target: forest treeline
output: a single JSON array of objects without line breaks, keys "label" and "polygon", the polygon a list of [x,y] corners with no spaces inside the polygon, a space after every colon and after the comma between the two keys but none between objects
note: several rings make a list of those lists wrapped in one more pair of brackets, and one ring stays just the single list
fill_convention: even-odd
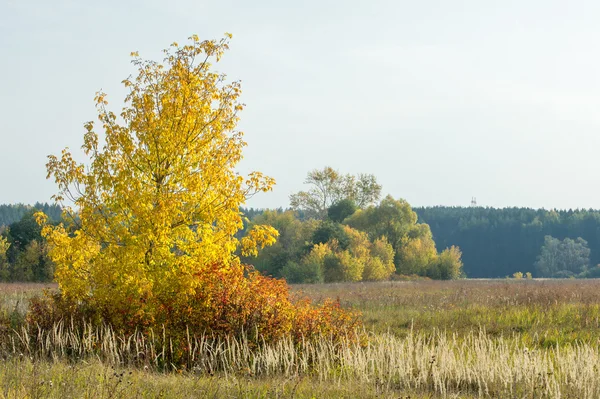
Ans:
[{"label": "forest treeline", "polygon": [[[278,243],[259,252],[257,257],[245,257],[244,261],[253,265],[264,274],[286,278],[290,283],[379,280],[420,276],[439,279],[450,279],[465,276],[472,278],[502,278],[518,273],[530,272],[533,277],[600,277],[600,210],[552,210],[521,208],[448,207],[411,207],[406,201],[389,196],[379,200],[381,188],[372,175],[342,175],[330,168],[309,172],[308,183],[317,190],[296,193],[291,197],[293,208],[266,209],[241,208],[247,228],[253,225],[271,225],[279,231]],[[34,205],[0,205],[0,248],[0,267],[0,281],[46,281],[52,279],[53,267],[47,256],[47,246],[33,217],[34,210],[42,210],[54,221],[59,221],[61,210],[58,206],[38,203]],[[238,237],[244,237],[245,228]]]},{"label": "forest treeline", "polygon": [[600,262],[600,210],[551,210],[522,208],[448,207],[414,207],[420,222],[429,224],[438,249],[453,245],[461,247],[463,255],[464,272],[470,278],[493,278],[509,276],[516,272],[531,272],[534,277],[600,277],[597,266]]},{"label": "forest treeline", "polygon": [[62,209],[58,206],[45,203],[37,203],[32,206],[23,204],[9,205],[0,205],[0,281],[33,281],[44,282],[53,280],[54,266],[48,256],[48,248],[46,240],[41,237],[41,227],[37,224],[33,215],[37,211],[43,211],[48,216],[51,223],[57,223],[61,218]]},{"label": "forest treeline", "polygon": [[0,204],[0,228],[3,226],[7,226],[13,223],[20,221],[24,215],[34,209],[43,211],[50,219],[56,221],[60,220],[62,210],[58,205],[38,202],[33,205],[19,204]]}]

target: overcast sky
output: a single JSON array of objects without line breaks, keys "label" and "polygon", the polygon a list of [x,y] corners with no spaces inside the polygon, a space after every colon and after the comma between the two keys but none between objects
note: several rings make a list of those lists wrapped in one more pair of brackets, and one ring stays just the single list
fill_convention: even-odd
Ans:
[{"label": "overcast sky", "polygon": [[64,146],[77,150],[82,143],[84,121],[95,120],[93,93],[103,88],[113,110],[119,112],[125,92],[119,83],[133,71],[128,53],[137,49],[142,57],[160,59],[160,51],[174,41],[182,42],[194,32],[204,39],[221,38],[226,31],[234,34],[230,50],[215,69],[243,82],[243,102],[247,103],[240,126],[248,143],[240,171],[258,170],[277,178],[275,191],[252,198],[249,205],[257,207],[289,206],[288,195],[301,189],[307,171],[329,165],[345,173],[373,173],[383,186],[383,193],[407,199],[413,205],[469,205],[472,196],[483,206],[518,206],[554,208],[600,208],[600,1],[505,0],[341,1],[314,0],[192,1],[136,1],[0,0],[0,203],[47,201],[56,190],[53,182],[45,180],[46,154],[58,154]]}]

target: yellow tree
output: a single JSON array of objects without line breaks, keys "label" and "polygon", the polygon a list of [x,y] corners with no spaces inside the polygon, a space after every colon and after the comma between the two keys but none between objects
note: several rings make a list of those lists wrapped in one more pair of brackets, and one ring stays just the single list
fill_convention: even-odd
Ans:
[{"label": "yellow tree", "polygon": [[10,246],[10,244],[5,237],[0,236],[0,281],[7,281],[10,276],[9,264],[7,259],[6,254]]},{"label": "yellow tree", "polygon": [[[224,75],[212,71],[211,63],[218,62],[228,46],[228,36],[220,41],[202,41],[193,35],[183,47],[174,42],[166,51],[162,62],[143,60],[136,52],[131,55],[138,74],[123,81],[128,91],[122,111],[117,115],[108,109],[106,95],[100,91],[95,98],[100,126],[105,142],[101,147],[97,123],[86,122],[83,149],[89,160],[85,163],[77,163],[66,149],[60,157],[50,156],[47,164],[48,178],[53,177],[60,190],[55,198],[59,203],[71,202],[64,212],[71,223],[58,226],[44,225],[43,232],[50,245],[50,256],[56,266],[55,277],[63,297],[74,301],[91,300],[101,308],[122,308],[132,304],[138,306],[136,317],[151,319],[154,305],[176,302],[183,304],[196,292],[203,279],[198,277],[216,265],[223,273],[240,263],[234,253],[240,244],[234,234],[243,226],[239,207],[253,193],[271,190],[274,180],[256,172],[244,178],[234,171],[245,145],[241,132],[237,131],[238,114],[244,107],[239,101],[241,90],[239,82],[227,82]],[[274,242],[277,232],[272,227],[256,226],[241,242],[242,254],[256,254],[257,248]],[[44,215],[38,214],[39,223],[44,223]]]}]

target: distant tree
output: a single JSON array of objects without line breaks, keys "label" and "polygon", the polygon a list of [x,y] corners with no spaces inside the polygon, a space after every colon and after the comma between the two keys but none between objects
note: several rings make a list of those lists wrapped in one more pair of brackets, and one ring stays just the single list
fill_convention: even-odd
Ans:
[{"label": "distant tree", "polygon": [[347,226],[338,225],[344,235],[346,244],[343,248],[338,240],[339,232],[330,235],[329,241],[313,244],[309,252],[297,262],[290,262],[283,268],[282,273],[289,282],[332,282],[373,280],[386,280],[394,271],[393,250],[390,244],[383,238],[371,242],[367,234]]},{"label": "distant tree", "polygon": [[343,175],[337,171],[330,167],[326,167],[322,170],[314,170],[308,173],[305,183],[312,187],[307,191],[301,191],[290,196],[290,203],[293,209],[304,211],[308,217],[319,219],[325,219],[328,209],[333,205],[343,199],[347,199],[351,200],[359,207],[363,208],[374,203],[379,199],[382,187],[378,184],[374,175],[366,174],[361,174],[354,176],[349,174]]},{"label": "distant tree", "polygon": [[[548,235],[559,239],[580,237],[587,241],[590,252],[590,264],[595,265],[600,264],[600,210],[553,210],[521,208],[451,207],[434,207],[420,208],[412,208],[418,214],[420,222],[429,224],[434,237],[438,251],[453,245],[459,246],[463,254],[464,271],[469,277],[482,278],[491,278],[509,276],[517,270],[525,271],[531,269],[540,253],[540,249],[544,243],[544,237]],[[534,271],[535,276],[540,275]]]},{"label": "distant tree", "polygon": [[416,237],[408,235],[412,228],[413,230],[417,223],[417,216],[412,210],[409,204],[404,199],[396,200],[390,196],[386,196],[378,206],[371,206],[366,209],[357,211],[350,217],[346,219],[345,223],[358,230],[367,232],[372,240],[382,237],[386,237],[387,241],[392,245],[395,253],[395,263],[397,272],[402,273],[408,270],[416,270],[412,265],[402,266],[403,262],[411,263],[414,256],[407,254],[403,254],[402,249],[407,248],[409,252],[414,244],[410,244],[411,239]]},{"label": "distant tree", "polygon": [[462,254],[459,248],[453,245],[452,247],[448,248],[441,252],[437,258],[434,266],[428,274],[428,276],[435,279],[448,280],[455,280],[460,278],[464,275],[462,270],[463,264],[461,258]]},{"label": "distant tree", "polygon": [[600,265],[596,265],[596,266],[590,268],[579,276],[579,277],[584,278],[600,278]]},{"label": "distant tree", "polygon": [[10,273],[8,260],[6,254],[10,246],[10,244],[5,237],[0,236],[0,281],[8,281],[10,277]]},{"label": "distant tree", "polygon": [[24,251],[27,246],[33,241],[42,241],[41,228],[37,223],[34,217],[34,210],[28,210],[19,221],[14,222],[9,225],[8,230],[7,237],[12,247],[8,250],[8,255],[10,262],[16,262],[17,257],[20,252]]},{"label": "distant tree", "polygon": [[54,222],[59,222],[61,218],[62,210],[60,206],[54,204],[50,205],[46,203],[41,203],[37,202],[33,206],[22,204],[4,204],[0,205],[0,226],[7,226],[20,220],[24,217],[24,215],[34,210],[40,210],[47,214],[50,220]]},{"label": "distant tree", "polygon": [[[313,245],[309,252],[304,256],[303,256],[299,265],[304,269],[314,270],[314,274],[317,278],[318,282],[325,282],[325,259],[330,256],[333,252],[329,245],[326,243],[323,244],[317,244]],[[296,281],[299,282],[310,282],[308,281]]]},{"label": "distant tree", "polygon": [[411,237],[407,234],[401,241],[401,245],[397,253],[397,273],[407,275],[427,275],[430,268],[436,267],[437,251],[430,230],[427,233],[419,236]]},{"label": "distant tree", "polygon": [[349,246],[350,242],[350,238],[345,230],[341,224],[328,221],[322,221],[319,225],[313,234],[312,243],[316,244],[320,244],[327,243],[335,239],[341,249],[345,249]]},{"label": "distant tree", "polygon": [[313,263],[304,263],[304,264],[292,261],[289,261],[281,270],[280,274],[289,283],[309,283],[307,284],[316,283],[320,283],[324,282],[323,269],[319,263],[311,262]]},{"label": "distant tree", "polygon": [[538,276],[545,277],[567,277],[574,276],[587,271],[590,261],[590,251],[585,240],[580,237],[574,240],[566,238],[562,241],[550,236],[546,236],[535,266]]},{"label": "distant tree", "polygon": [[523,273],[521,272],[517,272],[513,273],[512,277],[515,279],[520,280],[523,278]]},{"label": "distant tree", "polygon": [[3,239],[6,243],[0,264],[0,280],[7,281],[50,281],[53,279],[54,265],[48,256],[48,250],[46,242],[41,235],[41,228],[36,222],[33,214],[34,210],[31,209],[26,212],[20,220],[12,223],[3,230]]},{"label": "distant tree", "polygon": [[[289,279],[290,276],[282,274],[284,269],[290,262],[295,263],[299,262],[301,257],[308,251],[314,233],[317,227],[319,222],[315,220],[310,220],[303,222],[298,219],[294,211],[269,210],[265,210],[261,213],[256,215],[250,224],[251,227],[256,224],[261,225],[268,225],[274,228],[280,233],[277,242],[271,246],[263,248],[256,257],[244,257],[243,261],[252,265],[264,274],[279,277],[285,277]],[[295,265],[290,265],[288,269],[293,270]],[[297,280],[296,276],[291,278]]]},{"label": "distant tree", "polygon": [[396,270],[394,263],[394,250],[384,237],[377,239],[370,245],[370,253],[366,260],[363,275],[363,280],[374,281],[387,280]]},{"label": "distant tree", "polygon": [[[367,232],[372,240],[384,237],[394,250],[395,273],[410,275],[414,274],[423,276],[428,275],[435,278],[456,278],[450,271],[442,273],[439,269],[438,254],[429,224],[418,223],[417,215],[411,208],[407,201],[401,199],[397,200],[390,196],[386,196],[377,206],[371,206],[363,210],[359,210],[349,217],[345,219],[344,223],[358,230]],[[457,249],[451,254],[460,256],[461,252]]]},{"label": "distant tree", "polygon": [[417,222],[417,216],[412,210],[408,202],[402,199],[396,200],[392,197],[388,195],[376,206],[371,206],[363,210],[359,210],[345,221],[346,224],[358,230],[367,232],[373,240],[374,239],[385,236],[396,252],[402,245],[402,239],[407,235],[409,231]]},{"label": "distant tree", "polygon": [[362,209],[377,202],[381,195],[382,186],[377,182],[376,177],[372,174],[363,174],[361,173],[356,176],[350,175],[345,176],[347,189],[346,198],[351,200],[355,203],[357,207]]},{"label": "distant tree", "polygon": [[358,208],[354,201],[348,198],[346,198],[337,202],[330,207],[329,208],[327,213],[328,219],[334,222],[341,223],[348,217],[355,213]]}]

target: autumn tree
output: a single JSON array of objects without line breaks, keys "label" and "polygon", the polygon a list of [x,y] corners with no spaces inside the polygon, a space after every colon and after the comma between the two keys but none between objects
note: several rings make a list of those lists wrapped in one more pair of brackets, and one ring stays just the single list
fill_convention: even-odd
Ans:
[{"label": "autumn tree", "polygon": [[401,243],[397,251],[396,263],[398,273],[406,275],[426,275],[429,269],[435,266],[438,254],[428,225],[418,225],[419,229],[414,227],[410,230],[417,233],[413,236],[407,234],[401,239]]},{"label": "autumn tree", "polygon": [[[462,272],[462,262],[458,263],[455,259],[457,255],[459,262],[461,253],[457,248],[444,253],[444,257],[440,260],[429,225],[422,223],[418,223],[417,215],[406,201],[401,199],[397,200],[390,196],[386,196],[377,206],[371,206],[363,210],[359,210],[351,216],[345,219],[344,223],[356,229],[367,232],[372,240],[383,237],[390,243],[394,252],[394,260],[396,273],[409,275],[413,274],[438,278],[458,278]],[[459,272],[453,272],[456,268]],[[449,268],[453,270],[445,270]]]},{"label": "autumn tree", "polygon": [[9,264],[6,255],[10,245],[6,238],[0,236],[0,281],[7,281],[10,276]]},{"label": "autumn tree", "polygon": [[307,191],[301,191],[290,196],[290,203],[292,208],[303,211],[310,217],[318,219],[325,219],[329,208],[338,202],[345,199],[349,199],[360,208],[363,208],[374,203],[379,199],[381,192],[381,185],[378,184],[374,175],[368,174],[360,174],[356,176],[348,174],[344,175],[330,167],[326,167],[321,170],[316,169],[308,173],[305,183],[311,186]]},{"label": "autumn tree", "polygon": [[342,246],[339,240],[339,232],[329,235],[329,239],[325,242],[316,242],[309,253],[301,260],[300,265],[312,270],[317,269],[321,271],[325,282],[358,281],[368,280],[372,281],[388,279],[395,269],[393,260],[394,256],[393,249],[384,237],[371,242],[367,233],[356,230],[348,226],[337,225],[344,235],[345,245]]},{"label": "autumn tree", "polygon": [[[226,39],[201,41],[194,35],[186,45],[171,44],[162,62],[144,60],[136,53],[131,54],[138,74],[122,81],[128,91],[123,109],[118,116],[107,108],[106,94],[100,92],[95,96],[100,124],[86,122],[83,149],[89,161],[77,163],[67,149],[60,157],[50,156],[47,165],[48,177],[53,177],[60,190],[54,199],[64,206],[66,222],[56,226],[45,224],[45,214],[36,214],[50,246],[49,254],[56,266],[55,278],[61,291],[50,305],[38,304],[30,322],[37,323],[36,315],[60,315],[59,310],[69,309],[64,317],[72,317],[74,311],[127,332],[154,327],[180,334],[174,341],[181,343],[189,327],[196,333],[210,332],[219,335],[242,335],[256,343],[265,342],[291,334],[317,334],[322,331],[343,335],[356,324],[356,318],[330,301],[316,307],[292,301],[285,281],[266,277],[241,263],[238,252],[243,256],[256,255],[259,248],[274,244],[278,233],[273,227],[255,224],[241,240],[236,234],[244,226],[239,206],[256,192],[269,191],[275,181],[256,171],[243,178],[234,169],[242,157],[243,133],[235,129],[243,104],[239,102],[240,82],[226,82],[225,75],[214,72],[211,64],[219,61],[228,46],[229,35]],[[103,133],[103,147],[98,130]],[[44,306],[54,306],[50,312]]]},{"label": "autumn tree", "polygon": [[[449,280],[454,280],[463,277],[463,264],[461,258],[462,254],[459,248],[455,246],[451,246],[440,253],[433,265],[427,272],[427,276],[434,279]],[[532,276],[528,273],[530,277]]]},{"label": "autumn tree", "polygon": [[[174,301],[186,302],[202,282],[198,277],[216,264],[224,270],[240,263],[233,253],[240,244],[234,235],[243,225],[238,207],[255,192],[271,190],[274,180],[255,171],[245,178],[235,171],[245,145],[242,132],[235,130],[243,104],[238,101],[241,91],[239,82],[227,82],[224,75],[212,71],[211,63],[219,60],[228,46],[228,39],[202,41],[192,35],[189,44],[181,46],[174,42],[166,51],[163,62],[143,60],[136,52],[131,55],[138,74],[122,81],[128,91],[123,109],[118,115],[109,110],[106,93],[98,92],[95,98],[100,126],[93,122],[86,122],[83,149],[89,159],[87,163],[77,163],[67,149],[59,156],[50,156],[47,164],[48,178],[53,177],[60,190],[54,199],[63,206],[70,225],[44,226],[43,233],[51,244],[50,255],[56,266],[56,278],[63,296],[78,301],[92,297],[99,307],[126,306],[132,303],[170,304]],[[241,241],[242,253],[255,254],[258,247],[275,242],[276,232],[272,227],[257,226]],[[139,305],[139,316],[152,318],[151,307]],[[98,128],[103,132],[105,144],[100,146]]]}]

